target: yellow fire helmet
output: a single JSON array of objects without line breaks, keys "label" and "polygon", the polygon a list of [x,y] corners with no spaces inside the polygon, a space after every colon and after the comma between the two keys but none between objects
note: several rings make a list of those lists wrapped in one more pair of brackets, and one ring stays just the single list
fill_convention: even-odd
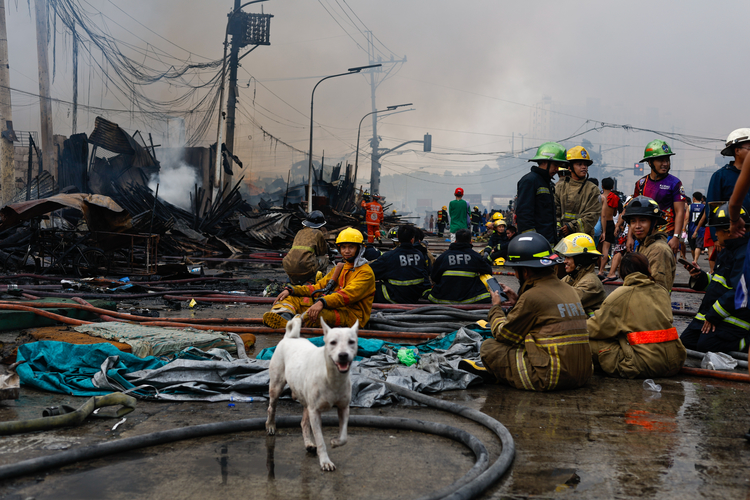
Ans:
[{"label": "yellow fire helmet", "polygon": [[494,223],[496,227],[499,226],[507,226],[506,220],[502,218],[497,220]]},{"label": "yellow fire helmet", "polygon": [[340,232],[336,240],[336,245],[344,244],[345,243],[349,243],[361,245],[364,240],[362,233],[358,230],[350,227],[348,227]]},{"label": "yellow fire helmet", "polygon": [[492,229],[494,225],[495,224],[491,221],[488,221],[485,225],[488,229]]},{"label": "yellow fire helmet", "polygon": [[573,233],[560,241],[554,248],[555,252],[566,257],[572,257],[585,254],[592,255],[601,256],[601,253],[596,250],[596,245],[592,237],[584,233]]},{"label": "yellow fire helmet", "polygon": [[588,165],[594,164],[593,163],[588,152],[583,146],[577,146],[567,150],[566,157],[567,160],[572,163],[576,161],[581,161]]},{"label": "yellow fire helmet", "polygon": [[495,212],[492,216],[493,221],[503,220],[504,219],[503,215],[499,212]]},{"label": "yellow fire helmet", "polygon": [[496,259],[495,260],[493,265],[497,266],[501,266],[505,264],[505,260],[503,257],[499,257]]},{"label": "yellow fire helmet", "polygon": [[442,210],[447,210],[447,206],[444,206],[443,205]]}]

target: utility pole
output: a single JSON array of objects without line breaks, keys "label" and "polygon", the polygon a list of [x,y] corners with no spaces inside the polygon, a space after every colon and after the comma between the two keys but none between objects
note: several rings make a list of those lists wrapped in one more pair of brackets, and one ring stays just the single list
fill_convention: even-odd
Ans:
[{"label": "utility pole", "polygon": [[74,28],[74,30],[72,34],[73,38],[72,52],[73,60],[73,98],[72,121],[72,130],[71,135],[76,134],[77,132],[77,119],[78,97],[78,42],[77,35]]},{"label": "utility pole", "polygon": [[0,203],[3,207],[10,203],[15,191],[14,152],[13,140],[15,140],[15,135],[13,131],[9,71],[8,45],[6,24],[5,5],[5,0],[0,0],[0,120],[2,133],[0,139],[0,192],[1,198]]},{"label": "utility pole", "polygon": [[[379,151],[379,140],[377,132],[377,115],[373,112],[372,121],[373,135],[371,141],[371,147],[372,151],[371,160],[371,179],[370,183],[371,189],[371,194],[379,193],[380,187],[380,166],[378,153]],[[406,57],[400,60],[396,60],[392,58],[389,61],[376,60],[375,50],[372,32],[367,31],[369,64],[374,64],[378,63],[387,64],[406,63]],[[376,81],[375,75],[375,71],[371,71],[370,76],[372,112],[377,111],[376,98],[376,89],[380,82]]]},{"label": "utility pole", "polygon": [[44,169],[57,178],[57,167],[52,163],[53,141],[52,110],[50,96],[50,84],[48,62],[48,0],[35,0],[36,27],[37,41],[40,105],[41,140],[42,150],[42,162]]},{"label": "utility pole", "polygon": [[[226,126],[226,134],[225,143],[228,150],[234,155],[235,122],[237,98],[237,85],[238,57],[240,45],[241,32],[236,28],[241,27],[240,23],[229,24],[234,28],[229,32],[232,36],[229,63],[229,83],[227,103]],[[223,185],[225,186],[232,183],[232,176],[225,172],[223,179]],[[239,11],[241,4],[241,0],[234,0],[234,7],[233,12]],[[229,160],[230,167],[234,162],[230,155]]]}]

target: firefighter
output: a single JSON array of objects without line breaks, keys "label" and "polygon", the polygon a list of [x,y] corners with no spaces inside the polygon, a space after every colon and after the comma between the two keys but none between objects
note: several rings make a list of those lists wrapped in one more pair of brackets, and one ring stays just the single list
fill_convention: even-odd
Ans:
[{"label": "firefighter", "polygon": [[366,217],[367,208],[367,204],[371,202],[371,198],[368,192],[366,190],[363,194],[358,215],[360,231],[364,234],[368,233],[367,232]]},{"label": "firefighter", "polygon": [[531,171],[522,177],[517,184],[517,202],[515,206],[516,221],[520,233],[535,232],[541,234],[554,246],[558,238],[555,203],[555,189],[552,180],[560,167],[566,168],[569,163],[566,157],[566,151],[564,147],[554,142],[543,143],[538,149],[535,156],[529,160],[539,164],[531,167]]},{"label": "firefighter", "polygon": [[482,253],[483,257],[488,260],[491,264],[497,261],[498,258],[507,259],[508,255],[507,249],[510,242],[510,238],[508,238],[506,230],[507,225],[505,219],[501,218],[498,218],[493,225],[494,230],[490,229],[491,231],[487,247],[486,246]]},{"label": "firefighter", "polygon": [[[263,315],[264,324],[272,328],[284,328],[287,322],[297,314],[303,314],[303,325],[307,327],[319,327],[321,316],[330,327],[352,327],[357,320],[360,327],[365,327],[370,317],[375,290],[375,279],[372,270],[363,256],[365,248],[362,233],[354,228],[348,227],[340,232],[336,240],[336,244],[344,260],[343,269],[337,266],[315,284],[289,287],[279,294],[271,310]],[[337,269],[341,269],[333,289],[326,287],[336,274]],[[321,290],[328,292],[322,295],[312,294]]]},{"label": "firefighter", "polygon": [[398,246],[385,253],[370,265],[377,281],[376,286],[375,303],[384,303],[411,304],[417,302],[430,287],[429,274],[429,263],[420,250],[415,248],[416,228],[411,225],[402,225],[397,230]]},{"label": "firefighter", "polygon": [[327,242],[320,228],[327,224],[322,211],[315,210],[308,215],[302,223],[305,227],[296,234],[291,249],[284,258],[282,262],[285,271],[294,285],[300,285],[315,279],[318,272],[325,272],[329,262]]},{"label": "firefighter", "polygon": [[478,206],[474,206],[470,216],[472,228],[473,237],[477,237],[479,235],[480,227],[482,220],[482,215],[480,211]]},{"label": "firefighter", "polygon": [[620,274],[624,282],[604,300],[603,304],[587,322],[593,361],[608,375],[626,378],[652,378],[676,375],[684,364],[687,353],[673,325],[673,317],[670,296],[662,286],[656,284],[649,271],[649,261],[643,254],[628,253],[621,259]]},{"label": "firefighter", "polygon": [[676,267],[674,254],[667,243],[667,234],[658,231],[657,227],[666,223],[663,213],[656,202],[652,199],[645,196],[636,196],[631,199],[625,207],[622,217],[629,225],[629,235],[633,235],[638,244],[637,252],[643,254],[648,260],[651,274],[656,282],[661,285],[670,293],[674,282]]},{"label": "firefighter", "polygon": [[570,175],[566,177],[555,185],[555,202],[559,236],[563,238],[574,233],[585,233],[593,237],[594,233],[594,228],[600,216],[602,208],[599,190],[593,183],[588,182],[588,168],[593,163],[587,150],[581,146],[576,146],[567,151],[566,158],[570,163],[569,169]]},{"label": "firefighter", "polygon": [[[488,317],[493,337],[483,342],[480,349],[482,365],[469,360],[462,360],[458,367],[480,375],[488,381],[494,378],[501,383],[523,390],[546,391],[581,387],[587,383],[593,372],[586,323],[586,315],[575,289],[557,279],[554,268],[564,260],[554,254],[548,241],[541,234],[527,233],[516,236],[509,245],[509,261],[505,264],[514,267],[520,286],[518,294],[505,285],[501,285],[509,300],[502,305],[499,293],[492,292],[492,305]],[[507,314],[500,305],[513,306]]]},{"label": "firefighter", "polygon": [[444,237],[444,231],[446,224],[448,220],[447,206],[443,206],[441,210],[437,212],[437,237]]},{"label": "firefighter", "polygon": [[376,237],[380,242],[380,224],[383,219],[383,209],[379,201],[380,198],[377,194],[373,195],[373,200],[365,205],[366,209],[366,220],[368,239],[368,243],[374,243]]},{"label": "firefighter", "polygon": [[594,311],[600,307],[607,295],[602,283],[594,271],[596,263],[602,254],[596,250],[596,245],[592,237],[585,233],[574,233],[567,236],[558,243],[554,249],[557,254],[563,257],[566,275],[561,281],[572,286],[579,295],[582,306],[589,317],[593,315]]},{"label": "firefighter", "polygon": [[428,297],[432,303],[490,303],[490,295],[481,278],[484,275],[492,275],[490,264],[472,249],[471,238],[471,232],[464,227],[456,232],[456,242],[450,244],[449,249],[438,256],[435,262],[431,275],[434,285]]},{"label": "firefighter", "polygon": [[[671,166],[671,161],[670,157],[674,155],[667,143],[660,140],[654,140],[647,144],[641,163],[648,162],[651,172],[636,182],[633,197],[646,196],[655,201],[663,212],[664,223],[657,230],[667,233],[667,241],[674,254],[679,250],[682,239],[682,231],[684,224],[686,198],[681,180],[669,173]],[[634,240],[629,232],[627,247],[632,252]],[[649,257],[649,262],[653,263]]]},{"label": "firefighter", "polygon": [[[708,226],[716,231],[717,239],[724,249],[719,255],[712,275],[707,274],[696,265],[685,266],[691,275],[690,286],[696,290],[706,290],[697,314],[681,335],[681,339],[686,348],[704,352],[747,352],[750,339],[750,309],[735,307],[735,292],[742,274],[750,233],[738,238],[731,238],[729,231],[730,222],[727,203],[718,202],[709,204]],[[750,218],[744,208],[740,208],[740,216],[746,224],[750,223]]]}]

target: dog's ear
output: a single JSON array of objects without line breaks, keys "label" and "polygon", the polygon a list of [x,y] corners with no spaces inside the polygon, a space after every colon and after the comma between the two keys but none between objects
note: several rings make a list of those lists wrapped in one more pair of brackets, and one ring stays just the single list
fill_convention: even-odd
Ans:
[{"label": "dog's ear", "polygon": [[323,319],[324,318],[320,317],[320,321],[322,329],[323,329],[324,337],[325,338],[330,330],[330,329]]},{"label": "dog's ear", "polygon": [[359,323],[358,320],[356,320],[354,325],[353,325],[352,329],[356,337],[357,336],[358,336]]}]

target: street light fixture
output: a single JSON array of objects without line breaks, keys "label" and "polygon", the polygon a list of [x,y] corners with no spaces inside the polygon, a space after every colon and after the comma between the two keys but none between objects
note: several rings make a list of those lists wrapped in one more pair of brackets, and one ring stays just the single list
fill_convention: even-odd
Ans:
[{"label": "street light fixture", "polygon": [[349,68],[346,73],[342,73],[328,76],[323,78],[317,82],[312,91],[311,100],[310,125],[309,153],[308,184],[308,213],[312,212],[313,206],[312,186],[313,172],[313,120],[314,94],[317,87],[321,82],[331,78],[358,73],[363,70],[382,66],[382,64],[376,64],[358,67]]},{"label": "street light fixture", "polygon": [[363,116],[359,123],[356,150],[355,158],[355,162],[354,183],[356,184],[357,175],[358,171],[358,159],[360,139],[361,126],[365,118],[373,114],[382,112],[387,111],[393,111],[400,107],[409,106],[413,103],[407,103],[403,104],[389,106],[384,110],[379,110],[371,112]]}]

